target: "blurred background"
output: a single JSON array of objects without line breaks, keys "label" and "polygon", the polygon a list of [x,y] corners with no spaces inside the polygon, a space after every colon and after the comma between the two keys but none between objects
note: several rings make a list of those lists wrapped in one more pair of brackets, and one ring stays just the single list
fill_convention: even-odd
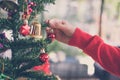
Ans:
[{"label": "blurred background", "polygon": [[[47,19],[56,18],[66,20],[74,26],[80,27],[83,30],[91,34],[92,35],[98,35],[107,43],[119,47],[120,43],[120,34],[119,36],[120,28],[120,0],[56,0],[55,4],[53,5],[45,5],[45,7],[46,11],[41,14],[40,20],[43,21]],[[49,57],[50,55],[51,68],[50,66],[52,73],[53,73],[57,75],[63,80],[120,80],[120,78],[117,77],[107,72],[97,63],[90,57],[87,55],[81,50],[77,48],[69,46],[65,44],[61,43],[57,41],[54,41],[53,43],[49,45],[48,50],[50,52]],[[6,13],[0,9],[0,17],[6,17],[4,13]],[[8,52],[5,52],[7,53],[3,56],[6,56]],[[8,35],[10,34],[7,31]],[[101,14],[102,12],[102,16]]]},{"label": "blurred background", "polygon": [[[98,35],[107,43],[115,46],[119,46],[120,44],[120,34],[119,36],[120,28],[120,18],[119,14],[120,8],[120,0],[56,0],[56,1],[55,5],[46,5],[46,10],[49,10],[43,13],[44,17],[44,19],[56,18],[66,20],[72,24],[72,25],[80,27],[83,30],[91,34],[92,35]],[[59,42],[55,41],[55,42],[51,44],[49,48],[51,61],[51,69],[55,74],[60,76],[63,80],[120,80],[120,78],[116,77],[117,76],[112,75],[107,72],[97,63],[90,57],[85,54],[81,50],[74,47],[69,46]],[[101,15],[102,12],[102,17]],[[101,22],[100,20],[101,18]]]}]

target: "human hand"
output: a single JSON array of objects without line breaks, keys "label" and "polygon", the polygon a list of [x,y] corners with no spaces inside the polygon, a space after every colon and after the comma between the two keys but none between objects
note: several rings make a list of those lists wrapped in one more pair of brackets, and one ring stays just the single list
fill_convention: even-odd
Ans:
[{"label": "human hand", "polygon": [[50,25],[48,26],[50,27],[46,28],[46,30],[48,33],[50,29],[53,29],[54,31],[55,36],[56,34],[56,40],[60,41],[64,43],[67,43],[67,45],[69,41],[73,34],[75,30],[75,26],[74,28],[72,25],[65,21],[56,19],[50,19],[52,20],[47,20],[46,23]]}]

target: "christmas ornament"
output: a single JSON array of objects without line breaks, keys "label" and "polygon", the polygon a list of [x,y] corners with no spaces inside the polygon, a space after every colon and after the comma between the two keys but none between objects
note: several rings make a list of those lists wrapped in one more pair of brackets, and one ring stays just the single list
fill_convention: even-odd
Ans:
[{"label": "christmas ornament", "polygon": [[34,2],[30,2],[29,0],[25,0],[25,2],[29,3],[27,4],[27,8],[25,9],[23,14],[22,15],[22,19],[29,19],[31,14],[33,11],[32,7],[35,6],[36,6]]},{"label": "christmas ornament", "polygon": [[24,11],[23,15],[22,13],[22,18],[23,20],[26,19],[28,20],[30,17],[30,11],[29,13],[27,9],[26,11]]},{"label": "christmas ornament", "polygon": [[8,11],[13,10],[11,11],[16,12],[18,9],[18,1],[16,0],[0,0],[0,7],[5,10]]},{"label": "christmas ornament", "polygon": [[34,6],[34,2],[30,2],[29,5]]},{"label": "christmas ornament", "polygon": [[39,57],[42,62],[47,62],[49,57],[47,53],[41,53]]},{"label": "christmas ornament", "polygon": [[29,2],[28,5],[29,9],[31,7],[33,7],[37,5],[33,2]]},{"label": "christmas ornament", "polygon": [[47,32],[46,30],[47,34],[47,38],[51,39],[53,42],[55,38],[55,35],[53,29],[49,29]]},{"label": "christmas ornament", "polygon": [[21,35],[25,36],[29,35],[30,31],[30,26],[29,28],[28,21],[26,20],[24,20],[24,24],[20,27],[20,32],[19,30],[20,34],[23,34]]},{"label": "christmas ornament", "polygon": [[47,53],[46,54],[44,49],[41,49],[39,57],[42,62],[48,62],[49,57]]},{"label": "christmas ornament", "polygon": [[28,11],[30,15],[33,11],[33,9],[32,8],[28,8]]},{"label": "christmas ornament", "polygon": [[42,38],[41,31],[41,24],[38,22],[33,22],[31,25],[30,36],[34,38]]},{"label": "christmas ornament", "polygon": [[51,75],[50,66],[50,64],[47,60],[47,62],[41,65],[33,67],[33,70],[37,71],[41,71],[48,75]]},{"label": "christmas ornament", "polygon": [[23,20],[26,19],[28,20],[30,18],[30,14],[34,11],[33,10],[32,8],[28,8],[27,11],[26,9],[22,15],[22,18]]},{"label": "christmas ornament", "polygon": [[48,38],[50,38],[54,40],[55,38],[55,34],[54,33],[50,33],[49,35],[48,33]]},{"label": "christmas ornament", "polygon": [[40,53],[41,53],[39,57],[40,59],[40,61],[44,62],[44,64],[37,66],[36,65],[33,69],[37,71],[43,71],[45,74],[50,75],[51,73],[50,69],[48,68],[50,68],[50,64],[48,58],[49,60],[49,57],[47,53],[46,54],[44,49],[41,49]]}]

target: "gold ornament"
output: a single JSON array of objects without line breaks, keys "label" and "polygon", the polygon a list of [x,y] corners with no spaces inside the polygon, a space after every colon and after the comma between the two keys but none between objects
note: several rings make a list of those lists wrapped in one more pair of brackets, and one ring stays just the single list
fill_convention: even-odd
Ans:
[{"label": "gold ornament", "polygon": [[33,22],[31,26],[30,36],[34,38],[42,38],[41,31],[41,24],[37,22]]}]

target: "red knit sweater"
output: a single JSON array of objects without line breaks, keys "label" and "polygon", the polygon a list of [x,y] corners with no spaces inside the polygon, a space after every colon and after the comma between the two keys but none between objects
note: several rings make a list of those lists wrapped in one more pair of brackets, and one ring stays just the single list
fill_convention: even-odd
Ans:
[{"label": "red knit sweater", "polygon": [[83,31],[78,28],[77,27],[72,37],[69,42],[69,45],[75,46],[81,49],[87,54],[90,56],[96,61],[109,72],[114,74],[120,77],[120,48],[119,48],[112,46],[109,45],[103,42],[103,41],[100,37],[96,36],[93,36]]}]

